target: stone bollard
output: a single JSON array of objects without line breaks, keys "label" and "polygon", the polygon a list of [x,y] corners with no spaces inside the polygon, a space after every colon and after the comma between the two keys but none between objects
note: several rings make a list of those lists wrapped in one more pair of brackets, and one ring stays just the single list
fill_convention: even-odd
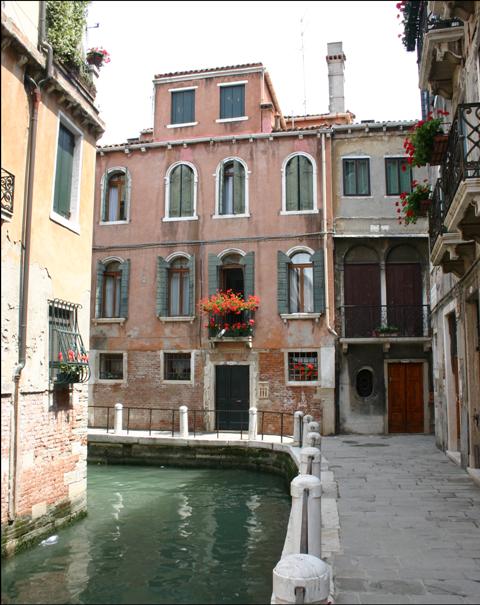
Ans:
[{"label": "stone bollard", "polygon": [[253,407],[249,409],[249,418],[248,435],[248,439],[254,441],[257,439],[257,408]]},{"label": "stone bollard", "polygon": [[189,435],[188,428],[188,406],[179,406],[180,420],[179,424],[180,428],[180,438],[188,439]]},{"label": "stone bollard", "polygon": [[294,429],[293,442],[294,440],[293,446],[301,446],[302,422],[303,415],[304,415],[302,411],[296,411],[294,414]]},{"label": "stone bollard", "polygon": [[[300,450],[300,474],[305,475],[311,474],[319,479],[321,478],[321,455],[320,450],[316,447],[305,447]],[[311,468],[311,472],[309,472],[309,468]]]},{"label": "stone bollard", "polygon": [[279,561],[273,571],[273,593],[271,603],[276,604],[293,604],[297,603],[314,604],[327,604],[330,591],[330,567],[319,558],[308,554],[293,554],[284,557]]},{"label": "stone bollard", "polygon": [[122,403],[117,403],[115,404],[114,429],[114,433],[117,434],[121,432],[122,431],[123,423],[123,407]]},{"label": "stone bollard", "polygon": [[[294,478],[291,483],[291,488],[292,504],[288,531],[282,556],[301,553],[302,550],[306,550],[304,554],[308,554],[321,557],[321,483],[319,478],[315,476],[302,474]],[[304,493],[308,490],[308,498],[304,508]],[[304,513],[309,516],[303,521]],[[302,532],[306,529],[306,534],[302,536]],[[305,548],[301,548],[304,543]]]},{"label": "stone bollard", "polygon": [[306,443],[306,447],[315,447],[319,449],[320,451],[321,447],[321,435],[315,432],[311,432],[307,434]]},{"label": "stone bollard", "polygon": [[306,446],[306,439],[308,431],[308,424],[313,421],[313,416],[309,415],[305,415],[304,417],[303,415],[303,423],[302,442],[302,446]]},{"label": "stone bollard", "polygon": [[307,432],[315,432],[320,433],[320,426],[319,422],[315,421],[312,421],[308,423],[307,428]]}]

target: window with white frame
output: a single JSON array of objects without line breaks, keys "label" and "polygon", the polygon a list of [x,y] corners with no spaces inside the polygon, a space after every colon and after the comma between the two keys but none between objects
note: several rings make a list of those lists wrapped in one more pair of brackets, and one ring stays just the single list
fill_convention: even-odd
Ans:
[{"label": "window with white frame", "polygon": [[168,303],[169,316],[175,316],[177,317],[190,315],[190,262],[188,258],[180,257],[171,261],[168,271]]},{"label": "window with white frame", "polygon": [[217,186],[217,216],[224,216],[245,215],[247,211],[247,193],[246,189],[247,181],[247,171],[243,162],[235,158],[228,158],[221,163],[218,169],[217,174],[218,185]]},{"label": "window with white frame", "polygon": [[196,218],[196,189],[197,181],[196,172],[191,164],[187,163],[180,163],[171,167],[167,173],[166,180],[167,220],[176,220]]},{"label": "window with white frame", "polygon": [[101,221],[104,223],[110,223],[125,222],[129,220],[130,186],[130,176],[126,168],[120,167],[118,168],[110,168],[104,176],[102,184],[102,212]]},{"label": "window with white frame", "polygon": [[370,185],[370,158],[343,158],[343,178],[344,196],[370,196],[371,192]]},{"label": "window with white frame", "polygon": [[283,212],[288,213],[303,213],[316,211],[316,166],[314,160],[308,154],[302,153],[297,153],[288,157],[285,161],[282,169],[283,177]]},{"label": "window with white frame", "polygon": [[99,374],[98,376],[100,380],[124,380],[124,353],[114,353],[106,352],[104,353],[99,353],[99,359],[98,368]]},{"label": "window with white frame", "polygon": [[163,352],[163,379],[166,381],[191,381],[192,375],[192,352]]},{"label": "window with white frame", "polygon": [[306,252],[297,252],[291,256],[291,263],[289,269],[289,305],[290,313],[314,313],[313,287],[313,262],[310,254]]},{"label": "window with white frame", "polygon": [[318,364],[318,353],[316,352],[294,351],[296,352],[288,352],[288,382],[300,382],[305,383],[318,381],[318,375],[319,371]]}]

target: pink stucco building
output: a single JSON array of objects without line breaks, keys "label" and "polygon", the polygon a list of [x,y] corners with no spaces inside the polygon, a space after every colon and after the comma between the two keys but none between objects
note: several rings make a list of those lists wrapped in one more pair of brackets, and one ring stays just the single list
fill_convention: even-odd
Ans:
[{"label": "pink stucco building", "polygon": [[[91,358],[93,362],[90,403],[98,408],[121,402],[127,407],[175,409],[183,404],[194,410],[228,410],[215,419],[220,428],[237,428],[247,420],[249,407],[290,412],[303,408],[322,420],[323,433],[334,433],[335,348],[333,288],[331,126],[351,123],[353,115],[343,109],[343,53],[328,58],[330,73],[330,114],[301,117],[284,117],[266,68],[261,63],[156,75],[154,128],[143,131],[137,139],[98,149],[93,254]],[[251,310],[212,315],[202,313],[199,302],[221,290],[259,298],[258,310],[252,297]],[[131,416],[147,418],[149,411],[131,410]],[[97,409],[91,422],[100,422],[105,410]]]}]

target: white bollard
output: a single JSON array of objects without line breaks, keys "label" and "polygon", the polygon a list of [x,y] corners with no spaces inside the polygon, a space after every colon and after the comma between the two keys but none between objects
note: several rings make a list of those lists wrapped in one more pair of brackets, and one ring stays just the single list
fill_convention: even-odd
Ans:
[{"label": "white bollard", "polygon": [[312,421],[308,423],[307,428],[307,432],[315,432],[320,433],[320,424],[316,421]]},{"label": "white bollard", "polygon": [[188,406],[179,406],[180,420],[179,424],[180,428],[180,438],[188,439],[189,435],[188,428]]},{"label": "white bollard", "polygon": [[[294,478],[291,483],[291,487],[292,505],[287,536],[282,556],[301,553],[302,539],[302,527],[307,528],[307,533],[304,537],[306,544],[306,554],[313,555],[319,557],[321,556],[321,483],[319,478],[315,476],[302,474]],[[302,523],[304,512],[304,492],[308,489],[308,497],[306,511],[308,523]]]},{"label": "white bollard", "polygon": [[273,571],[273,593],[271,603],[278,604],[293,604],[301,602],[307,604],[327,604],[330,591],[330,567],[319,558],[306,554],[293,554],[282,558],[277,564]]},{"label": "white bollard", "polygon": [[[321,478],[321,455],[320,450],[316,447],[305,447],[300,450],[300,474],[305,475],[311,474],[319,479]],[[312,470],[309,474],[309,467]]]},{"label": "white bollard", "polygon": [[294,441],[293,446],[301,446],[302,421],[303,415],[304,415],[302,411],[296,411],[294,414],[294,434],[293,439]]},{"label": "white bollard", "polygon": [[123,423],[123,407],[122,403],[116,403],[114,407],[115,407],[115,410],[114,415],[115,413],[114,422],[114,433],[117,434],[121,432],[122,431]]},{"label": "white bollard", "polygon": [[302,446],[306,446],[306,439],[308,431],[308,426],[309,422],[313,421],[313,416],[309,415],[305,415],[303,418],[303,423],[302,442]]},{"label": "white bollard", "polygon": [[253,441],[257,440],[257,408],[253,407],[249,409],[249,422],[248,435],[248,439]]},{"label": "white bollard", "polygon": [[307,434],[306,443],[306,447],[315,447],[319,449],[320,451],[321,447],[321,436],[319,433],[315,432],[311,432]]}]

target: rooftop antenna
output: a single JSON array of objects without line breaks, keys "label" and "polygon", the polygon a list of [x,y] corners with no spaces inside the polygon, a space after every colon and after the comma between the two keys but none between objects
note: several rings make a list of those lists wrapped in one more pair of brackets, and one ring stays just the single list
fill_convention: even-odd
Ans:
[{"label": "rooftop antenna", "polygon": [[304,100],[303,98],[304,113],[305,117],[307,114],[307,109],[306,88],[305,65],[304,39],[304,33],[305,31],[303,26],[306,12],[300,20],[301,36],[301,46],[302,62],[303,82]]}]

